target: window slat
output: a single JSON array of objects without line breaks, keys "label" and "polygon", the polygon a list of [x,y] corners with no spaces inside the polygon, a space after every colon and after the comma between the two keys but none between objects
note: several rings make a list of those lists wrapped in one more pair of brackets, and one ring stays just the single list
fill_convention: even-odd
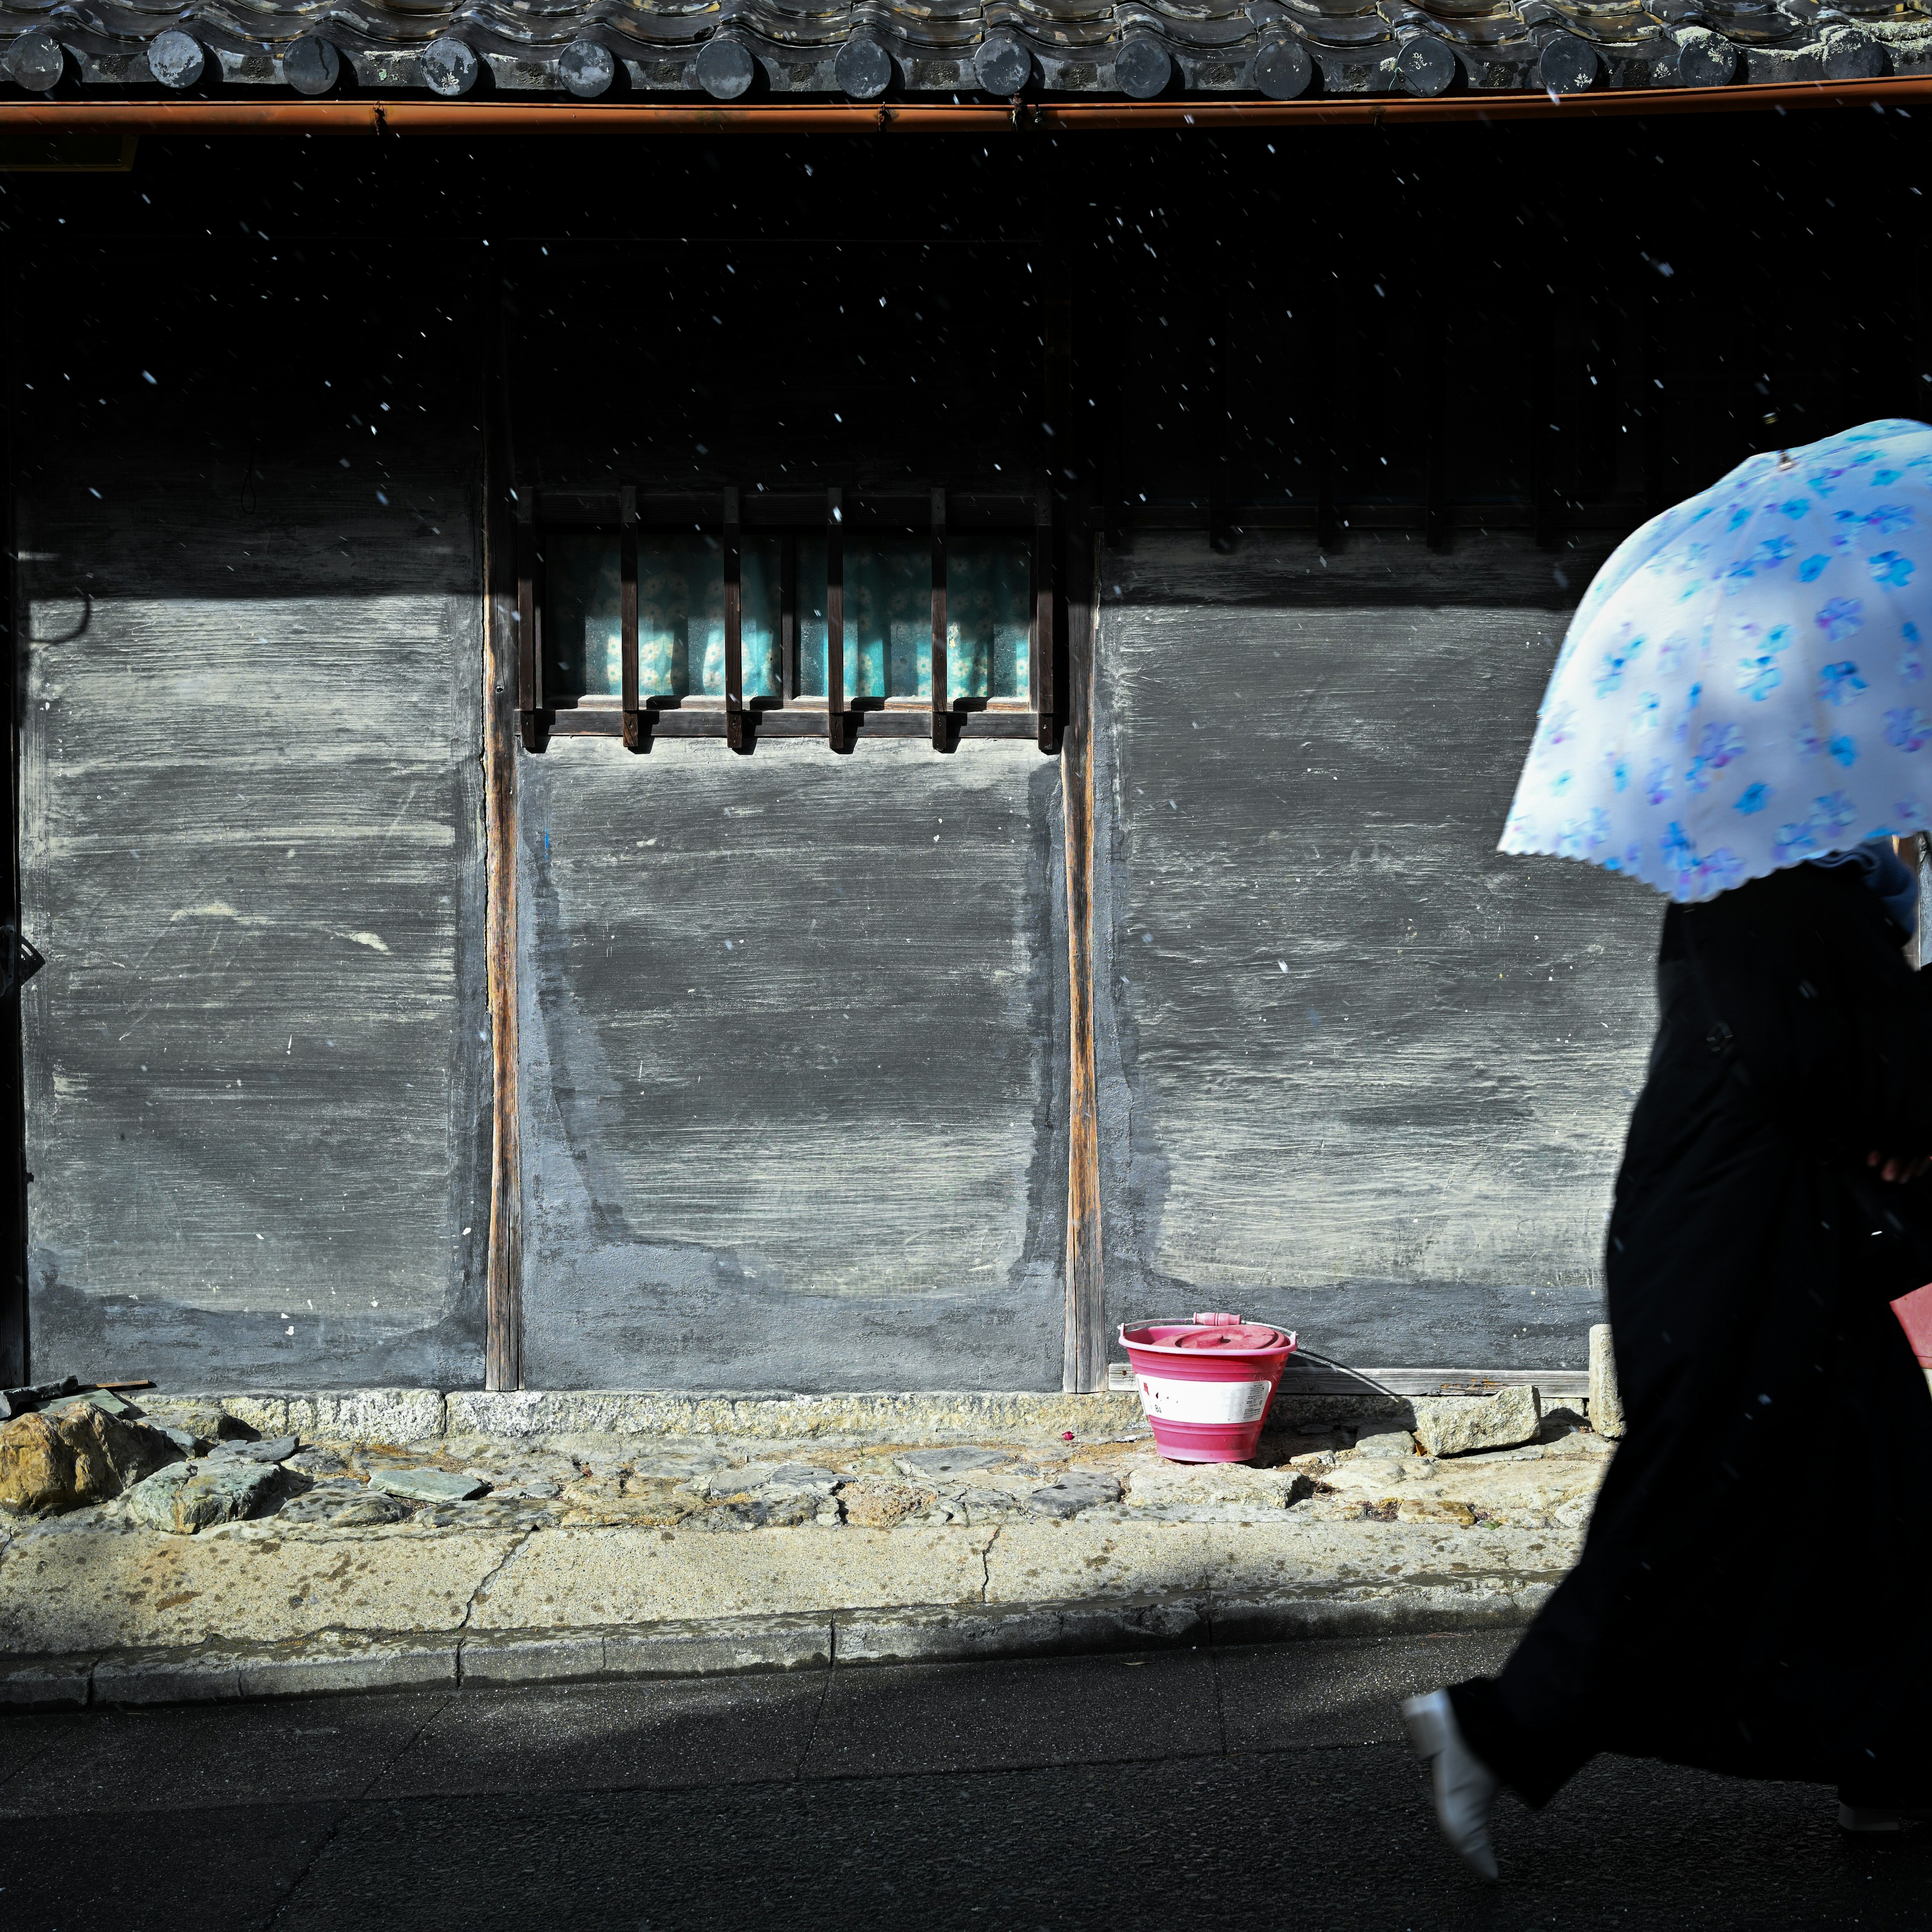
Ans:
[{"label": "window slat", "polygon": [[644,750],[639,694],[637,494],[634,487],[624,486],[620,490],[620,605],[621,695],[623,742],[634,753]]},{"label": "window slat", "polygon": [[842,489],[836,487],[827,489],[826,553],[826,694],[829,740],[835,753],[847,750],[845,709],[843,512]]},{"label": "window slat", "polygon": [[742,715],[742,597],[739,491],[734,487],[724,491],[723,565],[724,676],[728,742],[734,752],[746,751]]},{"label": "window slat", "polygon": [[932,549],[932,627],[930,676],[933,748],[942,752],[950,749],[948,722],[947,613],[947,547],[945,490],[935,488],[931,493]]}]

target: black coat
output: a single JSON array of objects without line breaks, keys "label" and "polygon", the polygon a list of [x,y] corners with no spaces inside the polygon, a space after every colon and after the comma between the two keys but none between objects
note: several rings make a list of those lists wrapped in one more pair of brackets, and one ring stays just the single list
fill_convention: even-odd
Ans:
[{"label": "black coat", "polygon": [[1932,1753],[1924,1736],[1932,1626],[1932,1396],[1888,1301],[1932,1278],[1932,1246],[1910,1239],[1915,1192],[1871,1181],[1867,1154],[1932,1152],[1932,982],[1910,970],[1882,905],[1852,870],[1799,866],[1696,906],[1668,909],[1659,964],[1660,1026],[1616,1185],[1606,1257],[1607,1298],[1628,1431],[1606,1477],[1580,1558],[1496,1682],[1457,1688],[1456,1706],[1474,1748],[1533,1802],[1541,1802],[1593,1750],[1606,1749],[1754,1776],[1835,1781],[1868,1802],[1932,1796]]}]

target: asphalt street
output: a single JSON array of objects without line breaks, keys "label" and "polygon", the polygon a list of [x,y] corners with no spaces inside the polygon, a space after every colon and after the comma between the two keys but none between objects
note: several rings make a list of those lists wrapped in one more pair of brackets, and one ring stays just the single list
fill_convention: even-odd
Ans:
[{"label": "asphalt street", "polygon": [[832,1932],[885,1928],[1339,1932],[1394,1928],[1932,1927],[1932,1827],[1876,1844],[1840,1840],[1828,1790],[1742,1784],[1642,1762],[1600,1759],[1540,1815],[1505,1799],[1496,1820],[1504,1882],[1492,1889],[1464,1875],[1434,1836],[1422,1774],[1400,1742],[1398,1699],[1499,1660],[1507,1636],[1462,1635],[1105,1658],[839,1670],[780,1676],[372,1695],[260,1704],[10,1717],[0,1722],[0,1924],[11,1932],[224,1932],[581,1928],[616,1932]]}]

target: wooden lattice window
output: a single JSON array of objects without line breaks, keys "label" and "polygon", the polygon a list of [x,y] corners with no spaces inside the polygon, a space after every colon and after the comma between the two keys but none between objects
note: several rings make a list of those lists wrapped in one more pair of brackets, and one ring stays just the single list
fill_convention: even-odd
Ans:
[{"label": "wooden lattice window", "polygon": [[546,496],[519,532],[520,701],[526,746],[539,750],[550,734],[611,734],[640,752],[656,736],[720,736],[745,752],[761,736],[818,736],[842,752],[865,736],[928,736],[935,749],[951,751],[962,734],[1028,738],[1054,748],[1054,628],[1050,496],[926,490],[916,496],[827,489],[806,496],[726,488],[705,494],[659,494],[625,488],[614,499]]}]

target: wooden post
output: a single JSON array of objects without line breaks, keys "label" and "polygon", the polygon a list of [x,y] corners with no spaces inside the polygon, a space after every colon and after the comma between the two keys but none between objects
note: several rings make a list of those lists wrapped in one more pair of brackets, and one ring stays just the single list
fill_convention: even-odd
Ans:
[{"label": "wooden post", "polygon": [[[1068,944],[1070,1055],[1069,1161],[1063,1384],[1068,1392],[1093,1393],[1105,1388],[1106,1364],[1094,1018],[1093,876],[1094,861],[1093,657],[1097,586],[1092,536],[1092,492],[1075,425],[1072,316],[1073,264],[1064,224],[1066,197],[1051,185],[1061,158],[1051,144],[1039,172],[1046,194],[1043,226],[1047,235],[1043,334],[1046,420],[1054,428],[1043,452],[1046,485],[1057,503],[1052,520],[1060,648],[1050,655],[1066,665],[1064,710],[1048,689],[1055,670],[1049,661],[1034,702],[1042,717],[1051,710],[1060,723]],[[1090,268],[1090,250],[1081,258]]]},{"label": "wooden post", "polygon": [[1066,709],[1060,748],[1066,881],[1070,1064],[1064,1388],[1072,1393],[1093,1393],[1106,1387],[1107,1348],[1102,1244],[1094,1005],[1094,772],[1092,746],[1094,656],[1099,599],[1099,548],[1091,541],[1089,518],[1063,518],[1062,610],[1066,640]]},{"label": "wooden post", "polygon": [[[0,813],[0,919],[10,922],[16,934],[21,916],[19,873],[19,770],[16,692],[25,675],[25,611],[18,585],[14,454],[17,373],[23,361],[20,345],[12,338],[19,310],[17,274],[9,272],[0,287],[0,730],[4,730],[4,805]],[[26,1259],[28,1215],[25,1153],[20,991],[17,979],[14,989],[0,1004],[0,1383],[18,1384],[29,1379],[31,1349]]]},{"label": "wooden post", "polygon": [[482,519],[484,557],[483,757],[485,770],[486,937],[488,993],[493,1054],[493,1144],[486,1311],[485,1383],[490,1390],[522,1387],[521,1180],[518,1087],[518,772],[521,632],[532,626],[535,612],[520,608],[519,525],[512,521],[510,499],[515,472],[508,414],[507,358],[500,293],[494,291],[484,311],[490,350],[486,373]]}]

